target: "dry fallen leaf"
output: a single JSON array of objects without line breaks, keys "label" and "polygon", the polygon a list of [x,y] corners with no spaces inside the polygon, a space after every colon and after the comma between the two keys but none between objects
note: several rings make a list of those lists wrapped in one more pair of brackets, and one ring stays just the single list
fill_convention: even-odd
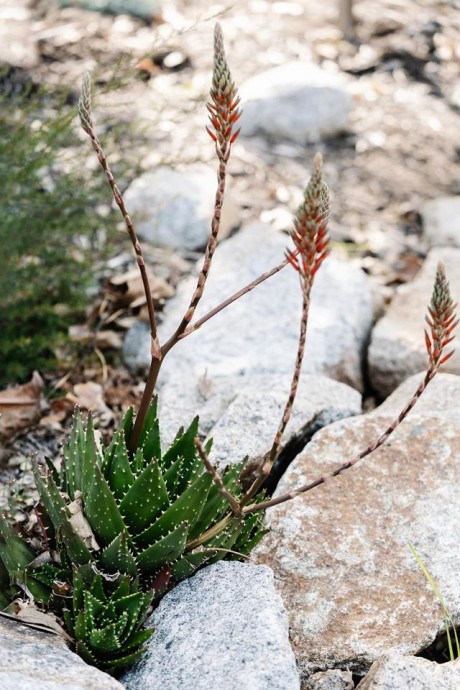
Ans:
[{"label": "dry fallen leaf", "polygon": [[29,602],[25,603],[21,602],[17,614],[5,612],[0,612],[0,616],[4,617],[38,630],[60,636],[67,641],[72,641],[72,639],[65,631],[59,623],[56,617],[51,613],[44,613],[35,608],[35,606]]},{"label": "dry fallen leaf", "polygon": [[135,67],[138,71],[145,74],[149,76],[155,75],[161,71],[159,66],[155,64],[151,58],[145,58],[136,63]]},{"label": "dry fallen leaf", "polygon": [[90,410],[94,412],[100,412],[106,415],[114,416],[112,412],[105,403],[103,396],[103,389],[101,385],[95,382],[90,381],[74,385],[74,393],[68,393],[66,397],[81,409],[86,410]]},{"label": "dry fallen leaf", "polygon": [[[145,303],[145,297],[142,279],[137,268],[125,273],[114,277],[109,282],[109,288],[112,300],[118,308],[128,306],[133,308],[140,306]],[[152,296],[155,301],[159,301],[173,296],[175,291],[173,287],[162,278],[149,273],[148,275]]]},{"label": "dry fallen leaf", "polygon": [[122,336],[118,332],[111,330],[101,330],[96,333],[96,346],[102,350],[109,349],[121,349],[123,342]]},{"label": "dry fallen leaf", "polygon": [[81,492],[77,491],[75,493],[75,500],[68,505],[67,507],[71,515],[70,520],[69,520],[77,534],[82,538],[85,543],[91,550],[96,551],[100,549],[90,525],[82,512],[83,508],[81,496]]},{"label": "dry fallen leaf", "polygon": [[91,343],[102,350],[109,349],[120,349],[122,346],[122,338],[120,334],[112,330],[102,330],[94,332],[86,325],[72,325],[68,330],[70,339],[74,342],[84,345],[90,344]]},{"label": "dry fallen leaf", "polygon": [[65,421],[72,413],[76,404],[66,396],[55,400],[51,401],[50,406],[50,413],[42,418],[39,425],[44,426],[61,427],[61,423]]},{"label": "dry fallen leaf", "polygon": [[34,372],[31,381],[26,384],[20,386],[10,387],[0,392],[0,439],[5,441],[11,438],[16,434],[33,426],[40,420],[41,413],[40,404],[42,392],[44,388],[44,383],[38,372]]}]

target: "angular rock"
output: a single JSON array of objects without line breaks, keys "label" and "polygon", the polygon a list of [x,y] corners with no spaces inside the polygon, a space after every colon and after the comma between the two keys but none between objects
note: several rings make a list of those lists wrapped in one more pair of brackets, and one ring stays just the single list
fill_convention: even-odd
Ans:
[{"label": "angular rock", "polygon": [[[177,345],[168,356],[162,369],[160,383],[164,384],[173,376],[188,381],[194,376],[195,386],[205,374],[209,377],[232,376],[238,381],[249,375],[282,374],[290,380],[297,350],[301,305],[297,273],[288,266],[216,316],[199,330]],[[364,272],[347,263],[329,257],[318,273],[313,289],[304,366],[304,372],[323,374],[362,390],[361,362],[372,319],[371,293]],[[281,261],[289,241],[287,236],[259,223],[240,231],[217,249],[204,297],[197,312],[197,318]],[[196,276],[183,282],[176,295],[166,307],[160,333],[163,342],[176,328],[187,308],[196,284]],[[150,362],[150,337],[147,327],[138,326],[135,331],[128,332],[124,348],[125,361],[131,368],[147,370]]]},{"label": "angular rock", "polygon": [[357,686],[357,690],[408,690],[412,688],[419,690],[458,690],[460,686],[460,659],[443,664],[438,664],[421,658],[406,656],[395,653],[391,653],[384,656],[373,664],[367,677]]},{"label": "angular rock", "polygon": [[439,246],[452,246],[460,248],[460,196],[454,196],[452,197],[443,197],[431,200],[424,203],[421,209],[421,214],[423,219],[424,233],[432,247]]},{"label": "angular rock", "polygon": [[[450,248],[438,248],[430,251],[424,264],[413,282],[400,288],[384,316],[373,329],[369,351],[369,374],[372,386],[380,396],[386,397],[407,377],[426,368],[427,358],[423,331],[425,327],[425,317],[432,292],[437,263],[441,259],[445,264],[453,301],[460,302],[460,249]],[[444,366],[444,371],[460,374],[460,348]]]},{"label": "angular rock", "polygon": [[87,665],[80,657],[68,649],[63,639],[55,635],[43,632],[7,619],[0,616],[0,690],[123,690],[123,686],[115,679],[92,666]]},{"label": "angular rock", "polygon": [[287,617],[280,598],[274,589],[272,573],[269,568],[236,562],[219,562],[202,570],[167,594],[147,623],[155,627],[155,632],[149,643],[147,653],[123,675],[121,680],[126,690],[208,690],[212,688],[223,690],[298,690],[300,685],[294,657],[289,642]]},{"label": "angular rock", "polygon": [[351,672],[335,669],[329,671],[314,673],[308,680],[305,686],[302,687],[302,690],[353,690],[354,684]]},{"label": "angular rock", "polygon": [[[245,377],[206,377],[197,383],[192,377],[169,380],[162,390],[160,404],[161,435],[164,444],[172,442],[180,426],[189,424],[196,414],[200,416],[200,432],[213,438],[212,461],[222,467],[239,462],[247,455],[252,460],[261,456],[270,449],[288,396],[290,385],[289,377],[281,374],[264,374],[259,376]],[[283,446],[303,444],[321,427],[344,417],[361,414],[361,396],[355,389],[322,376],[302,374],[293,413],[284,437]]]},{"label": "angular rock", "polygon": [[[142,175],[131,183],[124,195],[127,207],[135,223],[138,234],[141,238],[160,246],[167,246],[180,249],[199,249],[205,246],[209,235],[214,204],[216,184],[215,173],[210,170],[200,170],[178,171],[164,166]],[[222,208],[220,239],[225,238],[233,227],[239,224],[239,210],[235,202],[227,195]]]},{"label": "angular rock", "polygon": [[[413,654],[429,646],[444,626],[443,612],[411,553],[409,543],[413,545],[436,581],[454,620],[460,617],[460,590],[457,559],[452,556],[458,552],[458,498],[460,491],[458,460],[460,453],[460,377],[440,373],[430,384],[421,401],[394,434],[389,443],[338,477],[304,495],[268,510],[267,521],[270,530],[254,553],[258,561],[271,566],[290,619],[291,639],[304,682],[315,671],[342,667],[362,675],[385,652]],[[398,390],[382,407],[364,416],[336,422],[316,434],[304,452],[295,459],[280,482],[275,495],[282,494],[331,471],[376,440],[401,409],[401,397]],[[419,375],[406,382],[405,387],[413,393],[421,379]]]},{"label": "angular rock", "polygon": [[301,145],[318,140],[323,137],[331,137],[342,133],[348,129],[348,120],[352,105],[352,99],[342,79],[324,70],[313,63],[290,62],[248,79],[239,90],[242,100],[241,136],[246,137],[261,135],[272,141],[289,140]]}]

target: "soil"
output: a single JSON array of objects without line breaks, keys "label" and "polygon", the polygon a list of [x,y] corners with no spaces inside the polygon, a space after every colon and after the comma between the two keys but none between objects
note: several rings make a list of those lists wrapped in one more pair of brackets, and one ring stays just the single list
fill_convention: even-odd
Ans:
[{"label": "soil", "polygon": [[[430,198],[460,193],[458,167],[460,156],[459,112],[460,108],[460,6],[458,2],[399,0],[355,2],[356,42],[342,41],[338,25],[338,2],[242,0],[209,4],[194,0],[163,1],[162,17],[146,23],[129,16],[108,16],[74,7],[62,9],[49,0],[31,0],[30,31],[38,47],[38,59],[31,71],[35,80],[60,87],[67,83],[76,93],[82,73],[88,69],[96,76],[99,89],[116,72],[122,85],[117,91],[98,96],[99,112],[131,124],[126,147],[119,154],[146,169],[167,161],[179,167],[198,160],[214,165],[213,147],[204,129],[206,118],[205,104],[212,65],[212,30],[216,18],[223,24],[227,55],[236,84],[284,61],[312,59],[326,70],[345,74],[355,102],[347,135],[307,147],[280,142],[272,146],[260,140],[235,144],[232,158],[230,191],[243,207],[243,221],[283,219],[282,211],[295,211],[315,151],[319,148],[324,153],[327,177],[333,192],[332,236],[381,284],[391,285],[411,279],[426,251],[419,212],[422,202]],[[142,149],[136,149],[134,132],[142,133]]]}]

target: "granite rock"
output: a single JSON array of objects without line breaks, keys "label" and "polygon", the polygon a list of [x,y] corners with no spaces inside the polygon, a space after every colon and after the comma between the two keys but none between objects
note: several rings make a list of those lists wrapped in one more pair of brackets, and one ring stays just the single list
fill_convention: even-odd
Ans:
[{"label": "granite rock", "polygon": [[68,649],[63,639],[55,635],[39,631],[23,624],[0,617],[0,690],[123,690],[123,686],[115,679],[92,666],[87,665],[80,657]]},{"label": "granite rock", "polygon": [[120,678],[126,690],[208,690],[212,688],[223,690],[299,690],[300,684],[293,654],[289,642],[287,617],[280,598],[273,585],[273,575],[269,568],[242,563],[221,561],[202,570],[167,594],[147,622],[155,628],[155,632],[148,644],[148,652]]},{"label": "granite rock", "polygon": [[460,196],[454,196],[452,197],[443,197],[427,201],[423,205],[421,209],[421,213],[423,221],[424,233],[432,247],[439,246],[452,246],[460,248]]},{"label": "granite rock", "polygon": [[302,688],[302,690],[353,690],[354,684],[351,672],[347,671],[342,671],[338,669],[335,669],[313,674]]},{"label": "granite rock", "polygon": [[[239,381],[247,375],[282,374],[290,382],[297,348],[301,306],[301,299],[297,274],[288,266],[216,316],[199,330],[177,345],[168,356],[161,371],[160,385],[166,385],[169,378],[182,378],[187,383],[192,376],[196,384],[205,375],[212,378],[230,375]],[[319,271],[313,288],[306,350],[303,370],[308,373],[323,374],[361,390],[363,385],[361,365],[372,321],[372,301],[368,282],[363,272],[346,262],[328,257]],[[281,261],[289,240],[285,234],[273,230],[268,226],[259,224],[240,231],[221,245],[217,250],[204,296],[197,313],[197,318]],[[166,306],[159,333],[163,343],[174,331],[187,308],[196,283],[196,276],[182,282],[176,295]],[[124,353],[126,363],[133,369],[147,370],[150,362],[150,338],[148,328],[138,324],[125,338]]]},{"label": "granite rock", "polygon": [[[385,652],[414,654],[429,646],[444,626],[442,609],[411,554],[409,543],[413,545],[436,581],[455,621],[460,620],[460,586],[458,576],[458,497],[460,490],[458,459],[460,452],[460,377],[440,373],[430,384],[421,401],[384,446],[357,465],[309,493],[268,510],[267,521],[270,531],[255,551],[257,561],[273,567],[277,586],[290,616],[291,638],[304,682],[312,673],[330,668],[345,668],[362,675]],[[303,452],[291,464],[276,491],[276,496],[330,472],[378,438],[401,409],[401,397],[406,401],[422,379],[418,374],[405,384],[407,397],[398,391],[386,401],[385,405],[364,416],[339,421],[318,432]]]},{"label": "granite rock", "polygon": [[[425,317],[432,292],[437,263],[441,260],[445,263],[447,276],[449,281],[454,302],[460,302],[460,249],[452,248],[437,248],[430,251],[421,269],[412,283],[399,288],[386,313],[373,329],[368,357],[369,363],[369,374],[372,386],[377,393],[383,398],[390,394],[397,386],[409,376],[426,368],[427,359],[423,330],[425,326]],[[460,374],[460,348],[444,366],[444,371]]]},{"label": "granite rock", "polygon": [[241,136],[246,137],[262,135],[271,141],[290,140],[298,144],[317,141],[321,138],[335,136],[343,133],[348,127],[348,120],[352,105],[352,99],[342,78],[323,69],[313,63],[289,62],[250,78],[239,89],[242,101]]},{"label": "granite rock", "polygon": [[37,40],[29,28],[32,20],[29,0],[2,0],[1,7],[0,36],[0,68],[17,67],[27,70],[37,67],[40,61],[40,57]]},{"label": "granite rock", "polygon": [[[216,183],[215,173],[205,169],[193,169],[186,171],[179,171],[163,166],[154,171],[143,174],[131,183],[125,194],[125,202],[134,221],[140,238],[151,242],[155,245],[172,247],[178,249],[190,250],[204,248],[208,239],[213,211]],[[223,239],[228,235],[231,229],[239,224],[239,209],[228,193],[223,205],[219,238]]]},{"label": "granite rock", "polygon": [[[200,418],[200,432],[213,438],[212,461],[221,467],[239,462],[248,454],[250,460],[261,457],[271,446],[288,396],[290,384],[288,377],[281,374],[243,377],[240,382],[237,377],[206,377],[197,383],[192,379],[176,378],[165,386],[160,397],[160,415],[162,440],[164,444],[172,442],[180,426],[188,424],[197,413]],[[322,376],[302,374],[293,413],[285,434],[282,448],[303,445],[319,428],[344,417],[361,414],[361,395],[353,388]]]},{"label": "granite rock", "polygon": [[357,686],[357,690],[458,690],[460,686],[460,660],[439,664],[421,658],[406,656],[396,653],[392,653],[384,656],[373,664],[367,677]]}]

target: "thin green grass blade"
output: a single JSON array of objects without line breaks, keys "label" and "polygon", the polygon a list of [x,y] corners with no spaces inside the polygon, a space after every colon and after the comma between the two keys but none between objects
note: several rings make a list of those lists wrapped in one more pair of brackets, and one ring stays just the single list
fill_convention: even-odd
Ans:
[{"label": "thin green grass blade", "polygon": [[416,561],[432,590],[439,602],[443,610],[444,616],[444,620],[450,659],[452,661],[456,658],[454,653],[450,631],[451,626],[454,629],[456,645],[457,657],[460,656],[459,640],[458,639],[457,634],[450,612],[440,591],[436,583],[422,560],[411,543],[408,544]]}]

